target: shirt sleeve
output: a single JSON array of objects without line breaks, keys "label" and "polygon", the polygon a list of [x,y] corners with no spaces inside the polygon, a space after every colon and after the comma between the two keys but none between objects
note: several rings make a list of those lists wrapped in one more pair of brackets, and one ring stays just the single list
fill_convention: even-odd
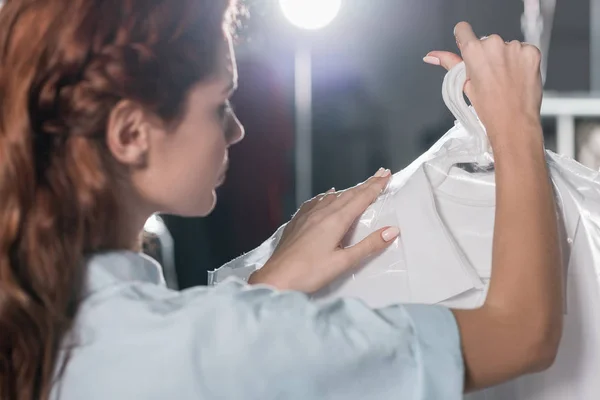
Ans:
[{"label": "shirt sleeve", "polygon": [[[464,372],[457,325],[450,310],[435,306],[396,306],[374,311],[358,300],[343,300],[317,305],[300,293],[274,291],[265,287],[249,287],[236,280],[229,280],[216,287],[158,294],[148,285],[128,288],[117,297],[113,291],[106,303],[98,301],[92,310],[84,311],[80,321],[94,331],[95,344],[74,355],[69,370],[93,370],[94,387],[114,388],[138,398],[144,398],[140,390],[153,395],[147,398],[209,399],[284,399],[288,400],[325,399],[356,400],[372,399],[445,400],[462,399]],[[85,390],[86,377],[71,375],[76,387]],[[121,369],[126,379],[115,373],[114,368]],[[111,378],[104,385],[103,373]]]},{"label": "shirt sleeve", "polygon": [[[241,288],[238,283],[231,282],[215,289],[212,320],[203,322],[202,330],[211,359],[220,359],[217,369],[212,365],[209,371],[199,369],[198,376],[212,376],[211,381],[218,382],[220,376],[235,377],[236,384],[223,388],[222,398],[325,399],[458,399],[463,396],[464,370],[457,325],[451,312],[444,308],[429,306],[397,306],[374,311],[357,300],[339,300],[329,304],[318,306],[310,302],[305,295],[298,293],[278,293],[266,288]],[[194,311],[192,307],[188,312],[191,319]]]}]

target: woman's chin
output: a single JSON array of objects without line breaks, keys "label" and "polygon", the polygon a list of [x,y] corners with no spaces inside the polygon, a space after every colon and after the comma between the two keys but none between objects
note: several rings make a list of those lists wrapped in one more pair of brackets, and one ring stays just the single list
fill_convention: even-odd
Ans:
[{"label": "woman's chin", "polygon": [[211,191],[211,203],[210,207],[206,213],[206,215],[210,214],[215,208],[217,203],[217,197],[216,189]]},{"label": "woman's chin", "polygon": [[[217,196],[216,189],[214,189],[209,192],[204,192],[202,196],[188,196],[188,201],[179,203],[170,207],[163,207],[161,212],[184,217],[205,217],[212,213],[216,206],[217,202]],[[195,198],[195,202],[191,200]]]},{"label": "woman's chin", "polygon": [[217,203],[217,195],[215,190],[212,190],[209,196],[204,196],[201,201],[173,210],[170,212],[166,212],[171,214],[178,215],[184,217],[205,217],[212,213]]},{"label": "woman's chin", "polygon": [[197,211],[197,216],[200,217],[205,217],[212,213],[214,210],[216,206],[217,202],[217,195],[216,190],[212,190],[209,198],[202,202],[202,206]]}]

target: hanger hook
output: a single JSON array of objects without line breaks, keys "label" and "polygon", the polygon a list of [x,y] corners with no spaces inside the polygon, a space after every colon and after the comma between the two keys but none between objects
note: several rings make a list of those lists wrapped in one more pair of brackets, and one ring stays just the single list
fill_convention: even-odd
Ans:
[{"label": "hanger hook", "polygon": [[442,94],[444,101],[447,107],[452,113],[456,119],[470,134],[475,136],[479,142],[479,147],[482,153],[490,152],[490,147],[488,139],[484,129],[472,108],[466,102],[464,96],[464,86],[466,82],[466,66],[464,62],[461,62],[448,71],[443,81]]}]

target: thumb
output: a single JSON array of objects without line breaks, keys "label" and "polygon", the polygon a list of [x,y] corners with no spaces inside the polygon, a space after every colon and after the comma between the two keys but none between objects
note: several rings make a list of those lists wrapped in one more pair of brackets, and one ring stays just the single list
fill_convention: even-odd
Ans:
[{"label": "thumb", "polygon": [[[432,51],[425,56],[423,60],[429,64],[436,65],[440,65],[447,70],[451,69],[458,64],[463,61],[461,57],[455,53],[444,51]],[[467,80],[465,83],[464,91],[469,99],[472,99],[472,91],[471,82],[468,75],[468,68],[467,70]]]},{"label": "thumb", "polygon": [[434,65],[440,65],[447,70],[449,70],[461,62],[462,62],[462,58],[458,55],[454,53],[445,51],[433,51],[428,53],[424,59],[423,59],[426,63]]},{"label": "thumb", "polygon": [[387,227],[372,233],[360,242],[348,248],[341,251],[345,258],[345,262],[344,263],[347,268],[354,266],[372,255],[384,250],[391,245],[396,238],[400,235],[400,230],[396,227]]}]

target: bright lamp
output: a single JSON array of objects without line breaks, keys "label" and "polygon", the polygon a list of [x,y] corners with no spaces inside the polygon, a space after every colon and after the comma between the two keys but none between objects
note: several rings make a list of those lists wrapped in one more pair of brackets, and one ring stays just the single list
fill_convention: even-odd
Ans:
[{"label": "bright lamp", "polygon": [[281,9],[284,15],[292,24],[304,29],[311,30],[315,30],[323,28],[332,22],[340,11],[342,0],[279,0]]}]

